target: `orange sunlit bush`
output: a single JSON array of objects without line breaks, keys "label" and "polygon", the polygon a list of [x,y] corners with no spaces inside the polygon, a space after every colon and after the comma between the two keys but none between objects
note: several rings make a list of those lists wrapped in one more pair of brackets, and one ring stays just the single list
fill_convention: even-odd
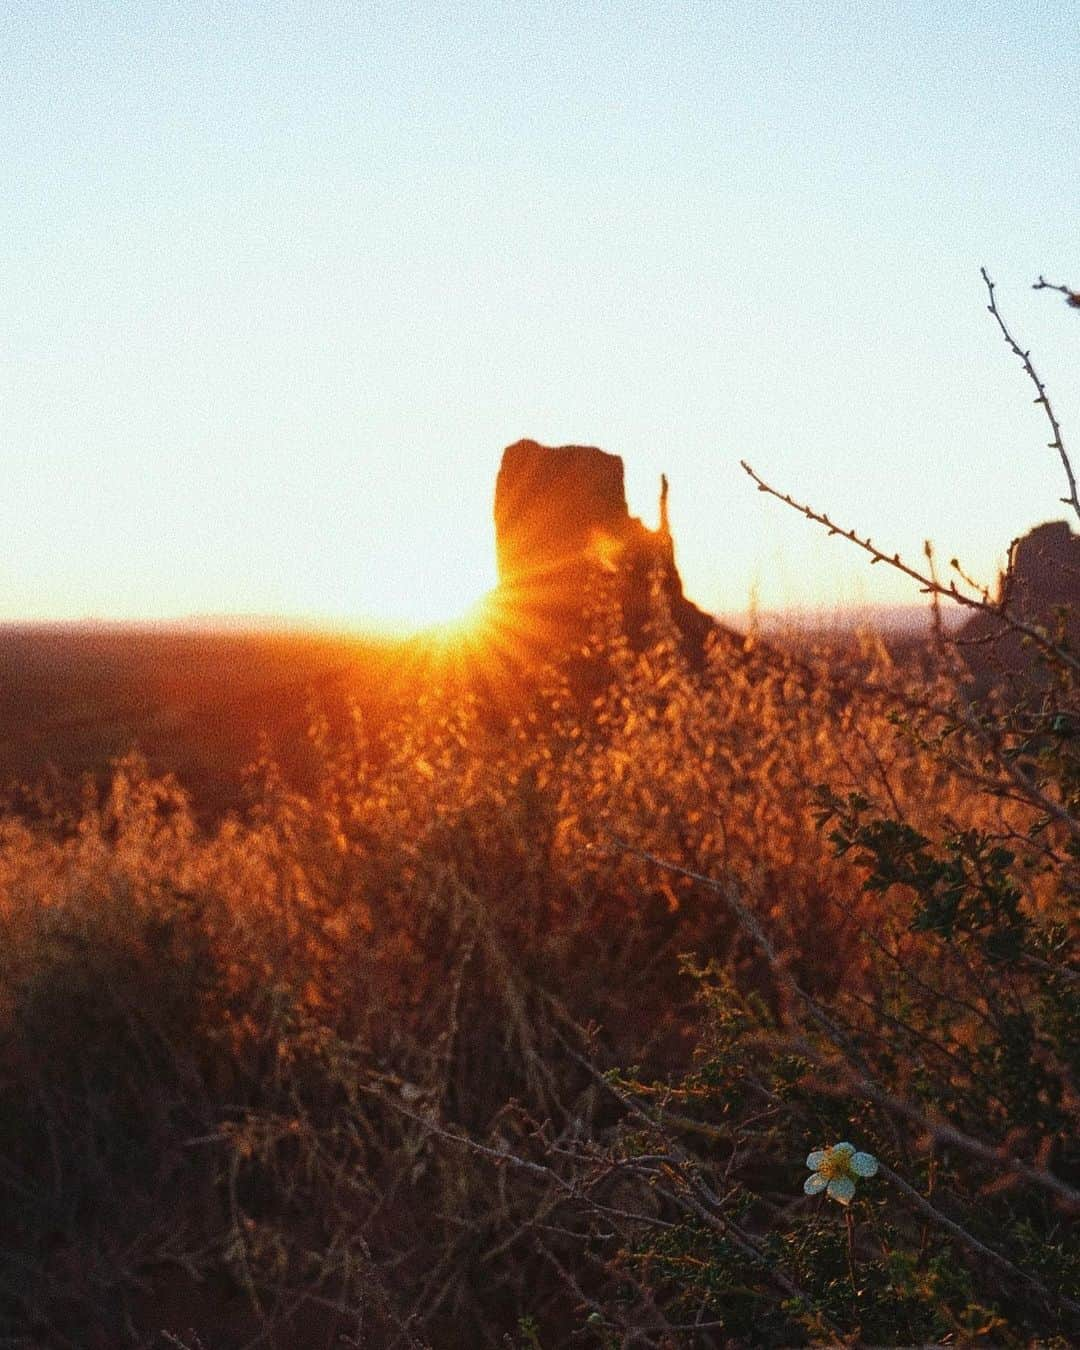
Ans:
[{"label": "orange sunlit bush", "polygon": [[[845,653],[718,644],[704,673],[689,669],[659,614],[649,650],[636,654],[610,629],[596,638],[611,681],[597,694],[554,670],[523,707],[495,709],[459,681],[424,688],[391,719],[372,724],[360,708],[345,731],[314,713],[309,735],[314,787],[302,792],[266,757],[250,773],[250,809],[204,830],[177,784],[153,780],[136,757],[118,763],[107,795],[87,797],[80,814],[0,825],[0,1180],[8,1216],[0,1243],[0,1329],[11,1338],[44,1332],[46,1343],[157,1345],[162,1327],[210,1350],[253,1344],[325,1345],[344,1335],[366,1345],[475,1346],[518,1334],[522,1344],[558,1345],[628,1286],[621,1315],[667,1344],[646,1304],[662,1305],[674,1265],[651,1286],[609,1224],[636,1207],[631,1237],[665,1209],[661,1192],[637,1184],[607,1151],[626,1112],[602,1087],[601,1071],[633,1063],[636,1083],[682,1081],[684,1117],[708,1098],[690,1084],[708,1014],[686,955],[768,1013],[743,1048],[781,1036],[796,983],[859,1033],[885,1035],[913,989],[887,983],[896,962],[938,992],[971,988],[942,968],[930,935],[912,930],[904,893],[864,890],[865,864],[832,848],[820,827],[820,786],[882,804],[914,830],[1030,834],[1034,813],[1024,802],[971,790],[970,777],[935,750],[950,680],[915,681],[875,642]],[[734,886],[781,958],[770,966],[714,888],[695,877]],[[965,1056],[984,1008],[938,1020],[961,1079],[973,1071]],[[1051,873],[1031,868],[1022,904],[1048,914],[1063,898]],[[889,1090],[918,1093],[918,1066],[896,1057]]]}]

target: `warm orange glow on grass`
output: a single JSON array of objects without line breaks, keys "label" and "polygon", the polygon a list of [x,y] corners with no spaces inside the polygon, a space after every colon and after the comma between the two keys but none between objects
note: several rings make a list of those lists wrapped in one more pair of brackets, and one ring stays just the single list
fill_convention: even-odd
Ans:
[{"label": "warm orange glow on grass", "polygon": [[419,635],[436,654],[497,682],[504,676],[511,676],[530,648],[526,611],[518,606],[503,587],[490,590],[456,619],[428,626]]},{"label": "warm orange glow on grass", "polygon": [[523,672],[540,660],[557,631],[552,625],[550,616],[537,606],[537,597],[545,594],[542,586],[520,587],[505,584],[491,589],[465,613],[452,621],[431,625],[415,634],[415,654],[423,667],[440,686],[470,688],[500,706],[510,706],[519,697]]}]

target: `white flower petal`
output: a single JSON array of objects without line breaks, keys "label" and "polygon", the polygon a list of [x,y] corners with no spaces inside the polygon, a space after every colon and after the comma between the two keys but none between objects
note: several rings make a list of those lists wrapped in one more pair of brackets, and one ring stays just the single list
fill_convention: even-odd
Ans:
[{"label": "white flower petal", "polygon": [[810,1153],[806,1160],[806,1166],[813,1170],[819,1169],[824,1162],[827,1155],[825,1150],[815,1150]]},{"label": "white flower petal", "polygon": [[850,1156],[856,1152],[854,1145],[848,1142],[842,1142],[833,1146],[831,1151],[836,1154],[842,1154]]},{"label": "white flower petal", "polygon": [[820,1194],[826,1187],[829,1183],[825,1177],[819,1173],[815,1172],[806,1179],[804,1183],[804,1192],[808,1195],[813,1195]]},{"label": "white flower petal", "polygon": [[845,1205],[849,1204],[856,1191],[855,1183],[850,1177],[838,1177],[828,1182],[827,1193],[829,1197]]},{"label": "white flower petal", "polygon": [[857,1176],[865,1178],[872,1177],[877,1173],[879,1166],[878,1161],[873,1155],[863,1152],[856,1152],[849,1161],[849,1167]]}]

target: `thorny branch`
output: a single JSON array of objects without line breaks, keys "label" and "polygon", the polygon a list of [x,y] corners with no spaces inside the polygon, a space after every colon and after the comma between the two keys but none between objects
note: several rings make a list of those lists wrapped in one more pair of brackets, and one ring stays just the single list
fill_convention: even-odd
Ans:
[{"label": "thorny branch", "polygon": [[[833,522],[829,516],[772,487],[743,459],[741,466],[761,491],[771,495],[827,529],[832,534],[844,537],[869,554],[873,563],[884,562],[916,582],[924,592],[936,600],[944,596],[961,606],[986,613],[1002,621],[1006,627],[1031,641],[1053,659],[1080,673],[1080,661],[1051,641],[1037,626],[1027,623],[1009,610],[1008,573],[1006,577],[1006,588],[998,602],[990,602],[985,591],[979,596],[966,595],[953,581],[946,585],[939,581],[931,563],[930,576],[906,563],[898,553],[889,554],[876,547],[871,540]],[[1058,420],[1043,383],[1031,361],[1029,352],[1019,346],[998,309],[994,283],[983,267],[981,273],[989,295],[988,308],[995,320],[1007,345],[1022,363],[1037,392],[1036,404],[1043,407],[1053,433],[1049,447],[1057,451],[1067,478],[1069,495],[1060,499],[1080,517],[1080,500],[1077,483]],[[1052,289],[1065,295],[1070,305],[1080,308],[1080,294],[1066,286],[1047,282],[1041,275],[1033,289]],[[953,560],[952,566],[974,591],[978,589]]]},{"label": "thorny branch", "polygon": [[898,553],[888,554],[876,547],[870,538],[859,536],[854,529],[846,529],[836,523],[826,514],[818,511],[771,486],[745,461],[740,461],[742,468],[755,483],[760,491],[772,496],[804,515],[808,519],[826,528],[830,534],[846,538],[871,556],[873,562],[883,562],[915,581],[926,594],[945,597],[962,606],[997,618],[1008,628],[1031,641],[1053,660],[1080,674],[1080,659],[1056,644],[1037,626],[1030,624],[987,600],[966,595],[952,582],[947,586],[904,562]]},{"label": "thorny branch", "polygon": [[[993,316],[1009,348],[1021,361],[1037,392],[1035,403],[1043,407],[1055,438],[1049,444],[1049,448],[1057,451],[1062,462],[1069,486],[1069,495],[1060,499],[1065,504],[1070,506],[1080,518],[1080,500],[1077,495],[1077,485],[1069,458],[1064,446],[1061,430],[1044,385],[1031,362],[1029,352],[1022,349],[1013,337],[996,306],[995,287],[985,268],[981,268],[981,274],[988,291],[989,300],[988,309]],[[1071,297],[1069,303],[1080,303],[1080,297],[1072,297],[1072,292],[1067,292]],[[1058,287],[1051,287],[1044,283],[1045,288],[1062,289]]]}]

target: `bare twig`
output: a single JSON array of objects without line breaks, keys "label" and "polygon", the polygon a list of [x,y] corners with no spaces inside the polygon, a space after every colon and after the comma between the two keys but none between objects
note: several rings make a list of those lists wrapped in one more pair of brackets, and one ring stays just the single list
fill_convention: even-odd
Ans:
[{"label": "bare twig", "polygon": [[1020,360],[1037,391],[1036,404],[1043,407],[1055,438],[1047,445],[1058,452],[1068,481],[1069,495],[1060,499],[1062,503],[1071,506],[1078,517],[1080,517],[1080,500],[1077,495],[1077,484],[1069,458],[1064,446],[1061,429],[1043,384],[1030,359],[1030,353],[1020,348],[1004,321],[997,307],[995,296],[995,287],[985,268],[981,268],[981,274],[987,289],[989,298],[988,310],[993,316],[1009,348]]},{"label": "bare twig", "polygon": [[[981,1242],[960,1225],[950,1218],[912,1187],[901,1177],[885,1165],[879,1162],[879,1172],[904,1195],[911,1205],[948,1232],[965,1246],[1014,1278],[1026,1284],[1048,1300],[1056,1298],[1042,1283]],[[1080,1314],[1080,1304],[1064,1296],[1060,1296],[1061,1305],[1074,1315]]]},{"label": "bare twig", "polygon": [[[988,1165],[1054,1194],[1073,1211],[1080,1210],[1080,1193],[1044,1168],[1034,1167],[1005,1152],[1003,1148],[986,1144],[945,1121],[932,1119],[916,1106],[886,1091],[870,1080],[847,1071],[835,1061],[824,1061],[807,1041],[799,1040],[799,1046],[808,1056],[826,1065],[831,1073],[838,1073],[847,1080],[848,1086],[886,1110],[906,1118],[936,1142],[958,1148]],[[827,1084],[822,1090],[829,1091]]]},{"label": "bare twig", "polygon": [[1048,282],[1040,275],[1038,281],[1034,283],[1032,288],[1037,290],[1044,289],[1049,289],[1063,294],[1071,307],[1080,308],[1080,292],[1074,291],[1066,285]]},{"label": "bare twig", "polygon": [[898,553],[889,554],[877,548],[869,537],[861,537],[852,529],[846,529],[832,521],[828,515],[818,511],[771,486],[745,461],[740,461],[742,467],[756,484],[758,490],[774,497],[828,530],[830,534],[846,538],[871,556],[872,562],[882,562],[914,580],[927,595],[935,594],[949,599],[962,606],[1000,619],[1007,628],[1028,639],[1054,660],[1080,674],[1080,660],[1053,642],[1041,630],[983,598],[966,595],[952,582],[947,586],[904,562]]}]

